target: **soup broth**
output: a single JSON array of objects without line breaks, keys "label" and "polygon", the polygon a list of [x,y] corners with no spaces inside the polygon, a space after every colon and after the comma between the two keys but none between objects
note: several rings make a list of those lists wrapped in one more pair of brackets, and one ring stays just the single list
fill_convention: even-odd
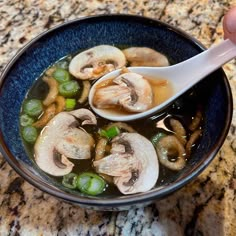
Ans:
[{"label": "soup broth", "polygon": [[[133,191],[135,182],[140,181],[140,170],[135,172],[130,166],[131,173],[129,177],[129,181],[123,182],[124,189],[127,184],[133,185],[126,190],[124,190],[118,185],[120,172],[127,174],[127,168],[124,171],[116,170],[109,176],[106,171],[100,172],[102,160],[110,155],[114,158],[113,154],[122,143],[119,139],[118,146],[114,147],[117,139],[123,135],[128,137],[134,134],[138,137],[142,136],[149,142],[155,152],[159,167],[158,172],[158,177],[153,186],[154,187],[161,187],[175,181],[196,148],[201,134],[203,122],[202,105],[193,90],[187,93],[170,106],[161,114],[157,114],[147,118],[129,122],[114,122],[107,120],[95,115],[97,124],[87,124],[81,125],[81,122],[76,125],[72,122],[68,130],[62,132],[66,140],[62,145],[67,145],[71,142],[70,138],[79,136],[82,131],[87,139],[86,143],[91,143],[89,158],[81,159],[76,159],[70,158],[69,160],[73,165],[72,171],[75,175],[71,176],[69,181],[66,186],[76,191],[90,195],[111,196],[117,196],[130,193],[124,191]],[[91,86],[95,80],[83,80],[77,79],[68,71],[68,66],[72,59],[70,55],[63,58],[48,68],[35,82],[32,87],[28,92],[22,107],[20,120],[22,137],[24,145],[32,160],[37,162],[37,154],[36,150],[40,143],[39,137],[47,132],[47,126],[50,126],[50,120],[55,119],[60,113],[73,114],[71,112],[83,109],[87,111],[92,112],[87,99],[83,102],[79,104],[78,100],[84,92],[83,90]],[[52,89],[52,85],[48,83],[45,77],[49,78],[56,77],[55,71],[59,69],[57,80],[64,73],[69,76],[68,81],[54,83],[60,88],[61,84],[71,81],[76,81],[76,91],[71,95],[63,97],[62,92],[56,95],[62,97],[64,107],[60,112],[56,112],[59,102],[55,100],[47,105],[45,105],[45,99]],[[152,89],[154,90],[154,103],[160,103],[169,97],[172,92],[171,86],[167,84],[159,85],[151,82]],[[85,190],[82,188],[77,189],[80,179],[83,183],[87,178],[90,182],[95,181],[102,186],[102,191],[95,193],[91,190]],[[42,102],[42,112],[38,115],[30,116],[26,108],[36,104],[27,104],[33,100],[38,100]],[[65,150],[58,151],[61,147],[55,147],[52,151],[55,158],[59,157],[63,167],[63,154]],[[45,172],[51,177],[60,183],[64,183],[65,177],[69,174],[58,176]],[[53,105],[55,109],[54,113],[47,116],[45,122],[43,117]],[[36,128],[36,136],[34,140],[25,137],[29,132],[31,135]],[[99,157],[99,146],[102,140],[105,144],[103,146],[103,154]],[[182,154],[180,150],[177,146],[169,147],[170,142],[177,143],[184,150]],[[93,173],[88,176],[79,179],[79,176],[84,173]],[[72,130],[76,130],[74,136],[68,136],[68,132]],[[39,119],[46,124],[37,126]],[[75,178],[76,182],[75,187],[71,187]],[[127,151],[132,145],[124,146]],[[134,158],[131,153],[136,151],[132,150],[128,156]],[[77,120],[74,115],[68,118]],[[100,178],[105,181],[105,185],[101,182]],[[183,162],[177,164],[179,158]],[[165,151],[167,156],[162,157]],[[167,159],[168,164],[162,160]],[[114,163],[118,160],[111,159]],[[60,136],[60,132],[56,135]]]},{"label": "soup broth", "polygon": [[[156,79],[148,78],[144,77],[149,83],[152,89],[153,98],[152,99],[152,103],[150,107],[147,110],[152,108],[160,104],[170,98],[173,93],[173,89],[171,83],[164,79],[160,79],[154,78]],[[134,113],[129,111],[128,111],[121,106],[111,106],[108,108],[100,108],[98,109],[103,110],[103,113],[110,115],[110,114],[117,115],[128,115],[132,113]],[[98,84],[97,83],[96,89],[95,91],[101,88],[111,86],[113,85],[112,79],[104,81]]]}]

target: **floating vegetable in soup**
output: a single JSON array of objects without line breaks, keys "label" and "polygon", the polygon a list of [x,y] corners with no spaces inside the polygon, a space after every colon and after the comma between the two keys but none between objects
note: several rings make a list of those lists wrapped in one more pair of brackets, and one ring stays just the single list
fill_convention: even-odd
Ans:
[{"label": "floating vegetable in soup", "polygon": [[125,132],[112,139],[112,143],[111,147],[110,154],[101,159],[93,162],[94,166],[97,172],[108,175],[114,177],[114,183],[123,194],[130,194],[140,192],[144,192],[150,190],[155,184],[157,180],[159,173],[159,166],[156,152],[152,144],[148,139],[141,135],[137,133],[127,133]]},{"label": "floating vegetable in soup", "polygon": [[[91,159],[91,150],[94,145],[94,141],[93,137],[81,128],[84,125],[96,125],[97,123],[96,118],[93,113],[86,109],[79,109],[68,112],[61,112],[54,117],[49,121],[45,127],[41,132],[36,142],[34,147],[35,153],[35,160],[38,165],[41,169],[49,174],[56,176],[62,176],[67,174],[71,172],[73,168],[74,164],[68,160],[68,158],[75,159]],[[81,127],[79,121],[77,120],[81,120]]]},{"label": "floating vegetable in soup", "polygon": [[168,66],[169,64],[169,62],[167,58],[162,54],[152,49],[145,47],[133,47],[125,49],[123,51],[127,60],[130,64],[130,66],[146,66],[157,67]]},{"label": "floating vegetable in soup", "polygon": [[[73,57],[66,56],[46,70],[29,91],[23,104],[20,119],[21,133],[26,149],[32,153],[32,158],[40,169],[60,183],[66,188],[88,195],[108,195],[131,194],[145,192],[169,183],[175,179],[191,157],[193,149],[197,148],[198,141],[201,136],[203,119],[202,106],[192,93],[185,95],[185,99],[180,98],[174,105],[168,108],[163,114],[127,123],[123,122],[114,122],[101,118],[92,112],[88,104],[88,94],[93,81],[112,70],[134,63],[140,62],[140,53],[146,53],[141,65],[149,64],[147,52],[152,52],[151,62],[155,58],[155,64],[160,66],[169,64],[167,58],[152,49],[144,48],[129,48],[122,51],[116,47],[108,45],[101,45],[84,51]],[[156,91],[164,96],[170,96],[163,80],[155,85],[141,76],[124,70],[120,76],[99,86],[94,102],[99,106],[106,107],[120,106],[130,112],[140,112],[151,107],[156,100]],[[137,58],[131,57],[137,50]]]},{"label": "floating vegetable in soup", "polygon": [[70,73],[77,78],[83,80],[93,80],[98,78],[111,71],[122,67],[126,65],[126,60],[125,56],[120,49],[117,48],[109,45],[100,45],[87,50],[80,53],[73,58],[70,63],[69,68]]}]

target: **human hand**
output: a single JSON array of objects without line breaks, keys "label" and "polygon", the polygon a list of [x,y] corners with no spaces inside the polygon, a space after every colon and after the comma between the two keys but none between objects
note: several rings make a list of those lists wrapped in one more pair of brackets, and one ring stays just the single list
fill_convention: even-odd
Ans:
[{"label": "human hand", "polygon": [[223,22],[224,37],[225,39],[229,39],[235,43],[236,43],[236,6],[235,6],[228,11],[224,17]]}]

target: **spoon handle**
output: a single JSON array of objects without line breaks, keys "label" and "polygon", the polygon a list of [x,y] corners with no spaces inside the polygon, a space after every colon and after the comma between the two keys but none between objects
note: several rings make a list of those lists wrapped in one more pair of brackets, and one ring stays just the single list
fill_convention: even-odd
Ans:
[{"label": "spoon handle", "polygon": [[184,80],[186,84],[184,86],[188,87],[191,86],[199,81],[209,74],[217,69],[227,62],[236,57],[236,44],[228,39],[215,46],[213,46],[207,50],[185,61],[175,65],[171,68],[175,71],[176,76],[175,81],[181,81],[182,85]]},{"label": "spoon handle", "polygon": [[236,44],[235,44],[231,41],[228,39],[218,45],[214,46],[208,50],[209,56],[211,60],[212,58],[212,68],[215,69],[217,65],[218,68],[219,67],[221,66],[235,57],[236,57]]}]

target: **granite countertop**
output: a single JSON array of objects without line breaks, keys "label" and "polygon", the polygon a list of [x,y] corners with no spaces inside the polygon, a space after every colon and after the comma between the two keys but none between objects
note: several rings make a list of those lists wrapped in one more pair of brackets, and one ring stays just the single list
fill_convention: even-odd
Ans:
[{"label": "granite countertop", "polygon": [[[0,236],[15,235],[46,236],[57,235],[61,236],[68,235],[158,235],[216,235],[220,236],[225,235],[236,235],[236,135],[236,108],[234,104],[234,114],[231,128],[223,146],[212,163],[198,178],[176,193],[163,200],[155,202],[147,207],[134,210],[119,212],[96,212],[68,204],[57,199],[34,188],[15,173],[0,154]],[[91,15],[107,13],[125,13],[142,15],[159,19],[184,30],[198,39],[207,47],[222,40],[222,19],[225,13],[231,6],[236,5],[236,0],[168,0],[164,1],[158,0],[75,0],[65,1],[53,0],[49,1],[37,0],[0,0],[0,71],[22,46],[38,34],[60,23],[80,17]],[[224,66],[224,68],[229,80],[234,96],[236,95],[236,65],[234,60]]]}]

